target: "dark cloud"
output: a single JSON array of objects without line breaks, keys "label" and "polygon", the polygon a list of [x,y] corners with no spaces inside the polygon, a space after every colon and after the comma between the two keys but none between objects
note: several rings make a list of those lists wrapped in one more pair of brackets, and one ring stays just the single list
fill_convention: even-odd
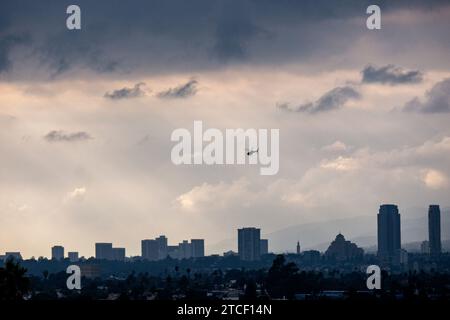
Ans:
[{"label": "dark cloud", "polygon": [[13,48],[15,46],[19,44],[23,44],[27,42],[29,40],[27,36],[21,35],[2,35],[0,32],[0,74],[5,71],[8,71],[11,66],[11,61],[9,57],[10,52]]},{"label": "dark cloud", "polygon": [[423,102],[417,97],[406,103],[403,110],[409,112],[436,113],[450,113],[450,77],[442,81],[437,83],[425,94],[425,98]]},{"label": "dark cloud", "polygon": [[83,131],[77,132],[69,133],[59,130],[54,130],[47,133],[43,138],[49,142],[70,142],[83,141],[92,139],[92,138],[88,133]]},{"label": "dark cloud", "polygon": [[[198,0],[194,1],[176,0],[131,0],[127,1],[113,0],[77,0],[82,12],[82,29],[78,31],[68,31],[65,26],[65,9],[69,3],[64,1],[3,0],[0,12],[0,39],[2,29],[12,35],[28,33],[33,41],[29,48],[9,56],[9,61],[21,65],[25,56],[28,64],[17,72],[16,78],[30,79],[30,68],[37,68],[43,73],[36,73],[35,77],[50,75],[50,77],[75,76],[86,69],[107,76],[111,74],[127,76],[131,72],[153,73],[189,72],[220,67],[227,63],[275,64],[314,60],[324,68],[339,54],[346,53],[360,37],[368,35],[364,21],[369,0],[349,0],[344,2],[324,0],[306,0],[302,1],[282,0],[277,1],[267,0]],[[438,12],[441,6],[447,5],[445,1],[378,1],[384,14],[399,10],[434,10]],[[422,40],[441,39],[446,26],[445,16],[437,21],[439,25],[421,34],[414,32],[414,37],[405,39],[409,45],[417,38],[421,39],[421,48],[427,46]],[[399,43],[394,36],[400,32],[397,28],[392,34],[382,36],[389,42]],[[0,58],[5,61],[5,52],[12,52],[8,49],[0,49]],[[361,19],[361,28],[355,28],[354,19]],[[449,47],[447,43],[440,41],[442,51]]]},{"label": "dark cloud", "polygon": [[116,100],[132,98],[140,97],[145,95],[145,91],[140,88],[146,84],[144,83],[138,83],[131,88],[123,87],[125,88],[114,90],[115,91],[105,93],[104,97],[109,99]]},{"label": "dark cloud", "polygon": [[160,98],[187,98],[196,94],[197,92],[197,86],[198,82],[197,81],[193,79],[182,85],[178,86],[174,88],[170,88],[164,91],[158,93],[157,96]]},{"label": "dark cloud", "polygon": [[416,70],[404,70],[403,68],[397,67],[393,65],[389,65],[377,68],[377,67],[369,65],[362,70],[362,83],[379,83],[393,85],[399,84],[418,83],[422,81],[423,75],[420,71]]},{"label": "dark cloud", "polygon": [[352,87],[347,86],[343,87],[337,87],[327,92],[323,95],[316,101],[303,104],[292,109],[287,102],[276,106],[281,110],[292,112],[303,112],[312,114],[321,112],[325,112],[335,110],[340,108],[348,101],[354,99],[359,99],[361,94]]}]

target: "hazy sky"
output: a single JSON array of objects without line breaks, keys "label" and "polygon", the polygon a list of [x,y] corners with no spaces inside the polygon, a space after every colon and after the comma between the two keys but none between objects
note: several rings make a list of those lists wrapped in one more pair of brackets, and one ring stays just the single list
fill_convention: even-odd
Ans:
[{"label": "hazy sky", "polygon": [[[213,0],[105,1],[76,1],[82,9],[82,31],[67,31],[65,8],[74,1],[7,1],[0,8],[0,251],[20,251],[26,256],[50,255],[50,246],[57,244],[86,256],[94,255],[94,242],[111,242],[127,248],[127,256],[140,254],[140,240],[165,234],[172,245],[184,239],[205,238],[207,254],[209,245],[235,236],[237,227],[257,226],[267,233],[295,224],[364,215],[376,215],[380,203],[399,204],[402,216],[408,217],[407,208],[435,203],[449,206],[450,182],[450,6],[448,1],[378,1],[382,11],[382,29],[371,31],[366,28],[366,7],[374,1],[217,1]],[[202,120],[207,128],[280,128],[280,170],[276,176],[259,176],[259,166],[174,166],[170,159],[172,130],[182,127],[192,130],[194,120]]]}]

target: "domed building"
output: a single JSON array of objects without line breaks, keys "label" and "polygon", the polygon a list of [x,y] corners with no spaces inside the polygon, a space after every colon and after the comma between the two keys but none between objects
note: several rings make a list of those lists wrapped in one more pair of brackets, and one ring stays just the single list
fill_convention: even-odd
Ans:
[{"label": "domed building", "polygon": [[343,235],[340,232],[336,237],[334,241],[333,240],[325,253],[325,257],[328,259],[338,261],[349,261],[358,260],[362,258],[364,254],[364,250],[355,244],[350,241],[347,241]]}]

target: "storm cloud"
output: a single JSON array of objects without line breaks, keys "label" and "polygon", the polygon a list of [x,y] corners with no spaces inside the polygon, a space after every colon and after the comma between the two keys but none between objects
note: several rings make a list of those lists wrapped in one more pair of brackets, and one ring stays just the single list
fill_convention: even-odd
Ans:
[{"label": "storm cloud", "polygon": [[[0,26],[4,20],[3,34],[19,37],[23,33],[29,34],[31,41],[23,49],[11,51],[11,44],[0,46],[0,67],[6,63],[19,66],[14,72],[18,79],[31,77],[27,72],[31,67],[38,67],[33,76],[41,78],[53,78],[67,75],[74,76],[87,70],[105,77],[123,76],[132,72],[152,73],[189,72],[207,69],[214,69],[239,63],[273,65],[301,62],[321,61],[321,65],[324,69],[338,54],[348,52],[348,48],[358,51],[357,43],[369,33],[365,26],[366,9],[370,1],[349,0],[344,3],[325,1],[242,1],[202,0],[191,2],[180,0],[166,0],[163,5],[159,0],[131,0],[126,2],[92,1],[81,0],[77,2],[82,12],[82,30],[70,31],[65,28],[66,3],[55,4],[51,1],[18,1],[4,0],[0,17]],[[379,3],[385,16],[407,8],[415,13],[426,12],[424,8],[436,10],[446,6],[446,1],[401,1]],[[410,53],[417,56],[433,37],[418,33],[407,39],[397,38],[395,32],[373,40],[383,42],[396,42],[399,46],[407,42]],[[436,38],[444,37],[445,18],[436,20],[437,24],[431,29],[424,29],[423,33],[436,34]],[[448,43],[440,41],[441,51],[448,52]],[[360,58],[367,50],[363,47],[361,52],[357,52],[352,56]],[[438,63],[437,58],[423,61],[428,64]],[[361,20],[361,28],[355,27],[354,19]],[[388,26],[387,21],[383,28],[397,30],[396,26]],[[420,48],[411,48],[411,43],[417,43],[421,43]],[[397,64],[399,55],[390,60]],[[417,76],[405,74],[407,80]],[[378,61],[372,55],[370,61]],[[359,59],[348,58],[352,62]]]},{"label": "storm cloud", "polygon": [[418,83],[422,81],[423,77],[422,73],[417,70],[406,70],[400,67],[397,67],[393,65],[389,65],[377,68],[377,67],[369,65],[362,70],[362,83],[377,83],[393,85],[402,84]]},{"label": "storm cloud", "polygon": [[10,35],[2,36],[0,32],[0,74],[5,71],[8,71],[11,66],[12,63],[9,57],[10,53],[11,50],[17,45],[26,43],[29,39],[26,36],[22,35]]},{"label": "storm cloud", "polygon": [[72,142],[83,141],[92,139],[91,135],[86,132],[82,131],[70,133],[69,132],[65,132],[61,130],[54,130],[47,133],[44,137],[44,139],[49,142]]},{"label": "storm cloud", "polygon": [[435,113],[450,113],[450,78],[448,78],[435,84],[430,90],[426,92],[424,100],[422,100],[417,97],[406,103],[404,107],[404,111],[410,112]]},{"label": "storm cloud", "polygon": [[349,86],[345,86],[343,87],[337,87],[327,92],[323,95],[316,101],[302,104],[292,109],[288,106],[290,105],[285,103],[277,106],[278,108],[284,111],[309,113],[311,114],[330,111],[338,109],[342,107],[347,101],[357,99],[361,97],[359,92],[353,88]]}]

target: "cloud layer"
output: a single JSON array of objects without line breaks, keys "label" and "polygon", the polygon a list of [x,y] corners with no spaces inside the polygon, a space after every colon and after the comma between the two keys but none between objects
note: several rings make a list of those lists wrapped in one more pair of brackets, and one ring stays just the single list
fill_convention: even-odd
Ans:
[{"label": "cloud layer", "polygon": [[49,142],[72,142],[83,141],[92,139],[92,137],[86,132],[82,131],[69,133],[61,130],[54,130],[47,133],[44,137],[44,139]]},{"label": "cloud layer", "polygon": [[389,65],[381,67],[369,66],[368,66],[363,69],[362,74],[362,83],[377,83],[393,85],[401,84],[405,84],[418,83],[422,81],[423,77],[422,73],[417,70],[404,70],[403,68],[394,66],[395,65]]},{"label": "cloud layer", "polygon": [[358,91],[351,87],[346,86],[344,87],[337,87],[329,91],[324,94],[317,100],[313,102],[302,104],[295,108],[291,109],[288,104],[282,104],[277,107],[284,111],[303,112],[312,114],[317,113],[326,112],[338,109],[345,105],[346,102],[350,100],[358,99],[361,97]]},{"label": "cloud layer", "polygon": [[426,92],[424,100],[420,100],[417,96],[405,104],[404,109],[406,111],[412,112],[433,113],[450,113],[450,77],[435,84],[430,90]]},{"label": "cloud layer", "polygon": [[196,80],[192,79],[186,83],[173,88],[170,88],[166,90],[160,92],[156,95],[160,98],[187,98],[193,96],[197,93],[197,86],[198,82]]},{"label": "cloud layer", "polygon": [[118,100],[132,98],[140,97],[145,95],[145,91],[140,88],[146,84],[144,83],[138,83],[133,86],[135,87],[129,88],[125,87],[121,89],[117,89],[110,92],[105,93],[104,97],[107,98],[114,100]]}]

